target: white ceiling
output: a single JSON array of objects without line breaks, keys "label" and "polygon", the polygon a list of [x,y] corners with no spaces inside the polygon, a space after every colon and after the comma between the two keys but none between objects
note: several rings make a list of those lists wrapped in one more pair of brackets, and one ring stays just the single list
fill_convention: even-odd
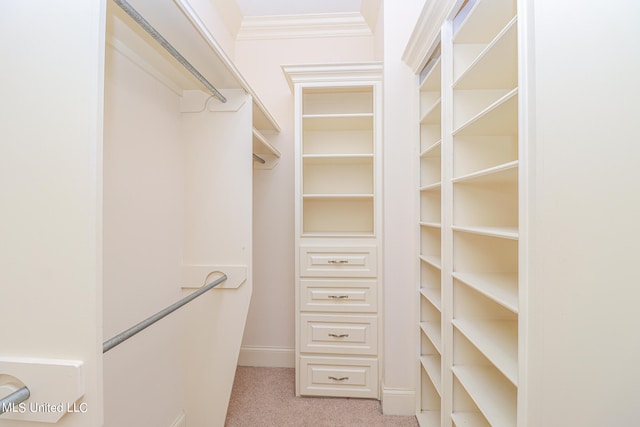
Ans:
[{"label": "white ceiling", "polygon": [[361,12],[362,0],[236,0],[243,16],[295,15],[306,14],[341,13]]}]

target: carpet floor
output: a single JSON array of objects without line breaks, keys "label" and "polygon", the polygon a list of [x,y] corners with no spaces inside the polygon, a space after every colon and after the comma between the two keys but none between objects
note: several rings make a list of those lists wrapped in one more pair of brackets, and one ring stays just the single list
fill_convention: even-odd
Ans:
[{"label": "carpet floor", "polygon": [[261,368],[241,366],[237,368],[225,426],[230,427],[411,427],[419,426],[414,416],[392,416],[382,415],[380,401],[368,399],[304,397],[296,397],[294,387],[294,369],[286,368]]}]

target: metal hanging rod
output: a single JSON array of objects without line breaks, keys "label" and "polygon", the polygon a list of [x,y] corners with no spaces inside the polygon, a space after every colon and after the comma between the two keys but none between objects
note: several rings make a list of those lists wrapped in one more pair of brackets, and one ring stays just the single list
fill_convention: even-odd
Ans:
[{"label": "metal hanging rod", "polygon": [[201,295],[212,289],[227,280],[226,274],[223,274],[222,276],[198,290],[183,298],[177,302],[142,321],[130,328],[124,331],[103,343],[103,354],[155,323],[179,308],[185,305]]},{"label": "metal hanging rod", "polygon": [[13,410],[14,407],[27,400],[30,396],[30,391],[25,385],[23,387],[5,397],[0,400],[0,415],[8,411]]},{"label": "metal hanging rod", "polygon": [[152,37],[186,69],[209,90],[212,94],[214,96],[222,102],[224,103],[228,100],[196,69],[152,26],[125,0],[112,0],[121,8],[143,29]]},{"label": "metal hanging rod", "polygon": [[265,164],[267,162],[264,159],[259,156],[255,154],[252,154],[254,160],[255,160],[261,163],[261,164]]}]

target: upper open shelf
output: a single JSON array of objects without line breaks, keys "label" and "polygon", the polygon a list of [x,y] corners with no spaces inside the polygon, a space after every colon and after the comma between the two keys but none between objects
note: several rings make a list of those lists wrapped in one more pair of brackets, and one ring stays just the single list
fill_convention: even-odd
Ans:
[{"label": "upper open shelf", "polygon": [[[196,69],[217,89],[242,89],[252,96],[253,104],[253,127],[258,130],[280,132],[280,127],[251,87],[215,39],[206,24],[187,0],[128,0],[129,4],[152,26]],[[201,90],[208,93],[207,89],[177,61],[119,7],[112,2],[108,2],[107,41],[113,46],[180,95],[184,90]]]}]

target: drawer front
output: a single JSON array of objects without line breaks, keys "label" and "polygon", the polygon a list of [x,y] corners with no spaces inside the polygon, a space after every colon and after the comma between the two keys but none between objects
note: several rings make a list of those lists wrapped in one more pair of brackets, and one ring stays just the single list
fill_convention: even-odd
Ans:
[{"label": "drawer front", "polygon": [[301,314],[300,319],[301,324],[300,331],[300,351],[311,353],[333,353],[357,355],[377,355],[377,316],[366,316]]},{"label": "drawer front", "polygon": [[377,273],[376,262],[376,247],[372,246],[354,247],[308,247],[302,246],[300,249],[300,266],[301,276],[338,277],[375,277]]},{"label": "drawer front", "polygon": [[377,312],[377,294],[376,281],[372,280],[337,280],[333,279],[327,280],[312,280],[304,279],[300,281],[300,311],[307,311],[340,312]]},{"label": "drawer front", "polygon": [[373,398],[378,398],[378,370],[377,359],[326,357],[316,357],[300,356],[300,393],[304,395],[350,397]]}]

